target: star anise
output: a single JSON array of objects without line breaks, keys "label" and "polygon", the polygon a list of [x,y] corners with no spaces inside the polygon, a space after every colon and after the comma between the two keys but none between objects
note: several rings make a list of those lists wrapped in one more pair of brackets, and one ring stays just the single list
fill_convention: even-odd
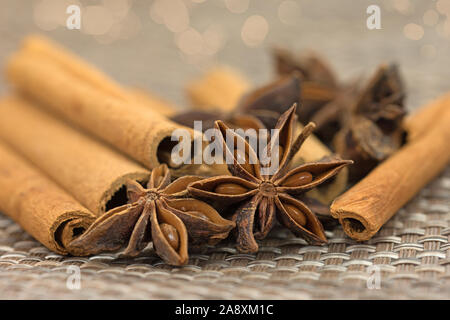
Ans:
[{"label": "star anise", "polygon": [[406,114],[404,103],[404,91],[402,82],[396,65],[381,65],[355,101],[348,108],[346,121],[342,123],[342,128],[335,138],[335,147],[337,152],[344,156],[355,160],[355,165],[350,168],[350,180],[356,181],[363,177],[379,163],[387,158],[400,148],[405,140],[406,132],[402,126],[403,119]]},{"label": "star anise", "polygon": [[254,129],[258,132],[259,129],[265,129],[266,127],[262,121],[253,115],[236,112],[226,113],[214,111],[208,111],[190,110],[178,113],[170,117],[170,120],[187,127],[194,128],[194,121],[202,121],[202,130],[203,132],[214,127],[214,122],[217,120],[221,120],[227,123],[228,126],[235,129],[240,128],[245,130],[250,129]]},{"label": "star anise", "polygon": [[[267,146],[267,155],[278,154],[279,160],[276,170],[270,171],[271,162],[259,159],[254,149],[241,137],[228,128],[222,121],[216,121],[215,126],[221,132],[219,136],[222,141],[225,156],[234,160],[228,166],[232,176],[220,176],[208,178],[194,182],[188,186],[189,193],[196,197],[212,200],[224,204],[236,203],[238,207],[232,218],[237,223],[237,247],[242,252],[255,252],[259,249],[255,239],[263,239],[272,228],[275,222],[275,218],[297,235],[302,237],[310,243],[315,244],[321,244],[327,242],[322,225],[313,212],[301,201],[296,197],[324,182],[335,175],[344,167],[353,162],[345,160],[335,160],[327,162],[307,163],[293,169],[286,173],[290,161],[314,128],[313,122],[307,125],[294,141],[293,136],[293,127],[295,123],[295,115],[296,107],[295,105],[281,116]],[[227,134],[233,138],[233,146],[245,146],[244,151],[239,148],[230,148],[225,138]]]},{"label": "star anise", "polygon": [[298,74],[294,73],[281,78],[269,84],[256,89],[243,96],[239,102],[231,112],[226,113],[218,111],[206,111],[190,110],[173,115],[170,119],[175,122],[191,128],[194,128],[194,121],[202,121],[202,127],[203,131],[214,127],[215,120],[221,120],[229,127],[235,129],[241,128],[245,130],[250,129],[255,129],[257,133],[259,129],[273,128],[276,124],[280,115],[287,110],[286,105],[290,106],[300,102],[300,80]]},{"label": "star anise", "polygon": [[271,129],[275,127],[281,114],[287,111],[288,108],[294,104],[299,104],[301,99],[301,86],[299,74],[295,72],[294,73],[284,76],[266,85],[255,89],[242,97],[236,108],[236,112],[253,116],[260,120],[264,124],[266,128]]},{"label": "star anise", "polygon": [[194,176],[184,176],[171,183],[170,171],[165,164],[153,169],[146,189],[133,180],[126,183],[128,204],[112,209],[99,218],[80,236],[70,243],[71,250],[82,255],[88,255],[119,250],[126,246],[125,250],[122,255],[132,257],[138,255],[151,240],[157,254],[168,263],[174,265],[181,265],[186,263],[188,258],[188,245],[214,244],[227,237],[230,230],[234,228],[235,223],[222,218],[214,208],[202,201],[187,197],[187,185],[201,178]]},{"label": "star anise", "polygon": [[340,85],[333,71],[328,65],[323,58],[316,53],[311,51],[302,56],[295,56],[286,49],[278,48],[274,48],[273,53],[277,73],[281,76],[289,75],[295,72],[298,74],[302,84],[302,92],[301,103],[302,107],[297,110],[300,122],[307,123],[311,120],[315,113],[328,103],[335,99],[340,90]]}]

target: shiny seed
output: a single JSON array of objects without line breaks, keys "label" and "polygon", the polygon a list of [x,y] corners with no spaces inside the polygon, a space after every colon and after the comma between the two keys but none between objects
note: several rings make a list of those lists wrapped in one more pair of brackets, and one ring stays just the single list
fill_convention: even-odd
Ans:
[{"label": "shiny seed", "polygon": [[221,194],[232,195],[237,195],[245,193],[249,190],[240,185],[233,183],[222,183],[217,186],[214,191],[217,193]]},{"label": "shiny seed", "polygon": [[199,211],[186,211],[186,213],[197,217],[205,220],[209,220],[209,218],[203,213]]},{"label": "shiny seed", "polygon": [[293,205],[289,204],[285,204],[283,205],[286,210],[291,218],[293,218],[299,225],[304,226],[305,226],[307,221],[306,217],[302,211]]},{"label": "shiny seed", "polygon": [[312,174],[308,172],[299,172],[290,177],[284,181],[283,186],[288,187],[296,187],[308,184],[308,183],[312,182],[313,178]]},{"label": "shiny seed", "polygon": [[180,206],[180,210],[190,215],[192,215],[200,218],[205,220],[209,220],[209,219],[206,215],[199,211],[189,211],[186,207],[182,206],[181,208]]},{"label": "shiny seed", "polygon": [[238,163],[249,173],[253,175],[254,175],[255,172],[254,171],[253,165],[249,163],[249,158],[247,154],[241,150],[235,149],[234,151],[234,155]]},{"label": "shiny seed", "polygon": [[180,244],[178,232],[174,226],[164,223],[163,222],[160,226],[161,231],[171,247],[175,250],[178,250]]}]

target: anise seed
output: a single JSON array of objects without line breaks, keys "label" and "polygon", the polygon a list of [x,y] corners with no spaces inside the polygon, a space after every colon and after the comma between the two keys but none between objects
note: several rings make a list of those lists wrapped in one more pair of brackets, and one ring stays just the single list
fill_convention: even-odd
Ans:
[{"label": "anise seed", "polygon": [[292,217],[299,225],[304,226],[305,226],[307,221],[306,217],[303,213],[303,212],[293,205],[289,204],[283,204],[284,207],[288,213],[290,217]]},{"label": "anise seed", "polygon": [[222,183],[217,186],[214,191],[217,193],[221,194],[232,195],[237,195],[242,194],[248,191],[246,188],[234,183]]},{"label": "anise seed", "polygon": [[312,182],[313,178],[312,174],[308,172],[299,172],[290,177],[284,181],[283,186],[288,187],[296,187],[308,184],[308,183]]},{"label": "anise seed", "polygon": [[161,231],[171,247],[175,250],[178,250],[180,244],[178,232],[174,226],[164,223],[163,222],[160,226]]},{"label": "anise seed", "polygon": [[197,217],[205,220],[209,220],[209,218],[203,213],[199,211],[186,211],[186,213]]}]

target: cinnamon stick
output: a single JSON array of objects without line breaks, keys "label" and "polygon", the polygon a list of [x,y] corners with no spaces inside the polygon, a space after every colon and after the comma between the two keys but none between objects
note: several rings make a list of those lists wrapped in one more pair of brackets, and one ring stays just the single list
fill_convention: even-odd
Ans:
[{"label": "cinnamon stick", "polygon": [[41,38],[32,37],[26,40],[22,49],[12,56],[7,66],[7,77],[20,92],[30,97],[44,107],[106,142],[125,153],[149,168],[158,166],[176,143],[171,141],[171,136],[174,130],[182,128],[191,132],[191,129],[178,125],[168,120],[150,108],[137,102],[122,88],[93,67],[49,41]]},{"label": "cinnamon stick", "polygon": [[31,53],[36,56],[40,56],[41,58],[50,60],[68,73],[98,90],[104,92],[105,94],[127,101],[129,98],[126,91],[120,87],[120,85],[108,77],[98,69],[70,52],[58,44],[45,37],[38,35],[30,35],[23,40],[21,51]]},{"label": "cinnamon stick", "polygon": [[139,88],[128,88],[128,94],[135,99],[136,102],[141,105],[146,106],[150,109],[168,118],[173,115],[177,112],[177,108],[172,104],[157,96],[143,89]]},{"label": "cinnamon stick", "polygon": [[158,113],[169,116],[175,112],[176,108],[170,103],[159,97],[153,95],[143,89],[133,88],[125,89],[112,79],[108,77],[94,66],[89,64],[83,60],[56,43],[55,43],[44,37],[37,35],[30,35],[23,41],[22,50],[51,60],[69,73],[77,77],[81,80],[102,91],[107,94],[125,101],[135,101],[138,105],[145,106]]},{"label": "cinnamon stick", "polygon": [[23,99],[16,97],[9,97],[0,100],[0,138],[56,182],[72,195],[83,205],[97,216],[116,206],[125,204],[127,200],[124,185],[127,179],[138,181],[147,181],[150,173],[142,167],[98,142],[73,129],[42,111]]},{"label": "cinnamon stick", "polygon": [[0,210],[14,220],[31,235],[49,249],[60,254],[68,254],[67,245],[78,235],[88,228],[95,218],[91,212],[80,204],[70,195],[37,169],[0,141]]},{"label": "cinnamon stick", "polygon": [[419,138],[425,134],[429,130],[430,126],[441,119],[442,115],[446,112],[449,107],[448,103],[450,100],[450,94],[447,94],[432,101],[426,105],[420,108],[405,118],[403,125],[408,133],[407,138],[408,141],[413,141]]},{"label": "cinnamon stick", "polygon": [[[362,241],[370,239],[382,226],[422,188],[440,173],[450,161],[450,150],[449,146],[450,136],[450,95],[446,95],[430,104],[424,109],[408,120],[410,133],[417,133],[411,141],[392,156],[377,167],[367,176],[357,184],[334,201],[331,207],[332,215],[340,221],[346,234],[355,240]],[[422,121],[434,120],[427,124],[426,130]],[[425,119],[424,115],[435,115]],[[435,113],[436,109],[441,111]]]}]

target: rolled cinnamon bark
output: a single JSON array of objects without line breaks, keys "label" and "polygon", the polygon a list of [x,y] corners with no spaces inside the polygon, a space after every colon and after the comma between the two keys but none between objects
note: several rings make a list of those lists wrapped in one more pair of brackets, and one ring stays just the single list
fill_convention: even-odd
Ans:
[{"label": "rolled cinnamon bark", "polygon": [[137,102],[126,91],[103,74],[80,59],[74,56],[48,41],[40,38],[32,37],[27,39],[22,49],[12,56],[7,66],[7,77],[20,92],[32,98],[48,109],[81,128],[112,145],[149,168],[158,166],[176,143],[171,141],[171,136],[174,130],[179,129],[189,130],[193,139],[192,130],[176,124],[168,120],[150,108]]},{"label": "rolled cinnamon bark", "polygon": [[241,98],[251,87],[249,81],[237,71],[229,67],[223,66],[219,66],[210,70],[200,77],[187,85],[186,90],[190,103],[193,109],[208,110],[214,110],[218,107],[225,111],[231,111],[234,109]]},{"label": "rolled cinnamon bark", "polygon": [[73,239],[89,227],[94,220],[95,216],[49,178],[0,141],[0,211],[6,214],[20,225],[31,235],[49,249],[60,254],[65,254],[69,253],[66,247]]},{"label": "rolled cinnamon bark", "polygon": [[108,77],[98,69],[83,60],[49,39],[39,35],[30,35],[23,40],[21,51],[31,53],[42,58],[50,60],[68,73],[74,76],[93,87],[102,92],[109,95],[126,101],[130,98],[125,90],[120,87],[120,85]]},{"label": "rolled cinnamon bark", "polygon": [[[194,108],[196,106],[202,109],[215,110],[219,109],[228,112],[232,111],[238,104],[239,100],[249,91],[251,87],[248,80],[231,68],[230,67],[217,67],[204,74],[202,78],[196,80],[187,86],[187,93]],[[332,151],[326,146],[315,136],[311,135],[304,143],[299,151],[292,160],[291,166],[297,166],[305,162],[314,162],[325,158],[334,157]],[[344,191],[347,185],[348,177],[348,168],[344,168],[340,173],[330,181],[309,192],[308,195],[324,204],[328,205],[339,195]],[[296,129],[299,133],[303,127],[299,122]]]},{"label": "rolled cinnamon bark", "polygon": [[114,207],[126,203],[126,192],[124,184],[127,179],[139,181],[146,181],[149,176],[149,172],[134,162],[110,149],[104,145],[88,137],[33,106],[29,102],[17,97],[8,97],[0,101],[0,138],[55,181],[87,208],[97,216]]},{"label": "rolled cinnamon bark", "polygon": [[[411,117],[409,131],[421,133],[392,156],[374,169],[369,175],[334,201],[331,207],[332,215],[340,221],[346,234],[355,240],[362,241],[370,239],[382,226],[422,188],[441,172],[450,161],[450,94],[440,98],[415,115],[416,119]],[[435,114],[436,109],[440,110],[437,117],[423,117],[424,114]],[[433,120],[425,128],[423,124],[428,118]]]},{"label": "rolled cinnamon bark", "polygon": [[176,109],[171,103],[153,95],[143,89],[134,88],[126,89],[122,87],[113,80],[108,77],[94,66],[87,63],[64,48],[44,37],[37,35],[33,35],[26,37],[23,43],[23,51],[30,52],[51,60],[69,73],[77,77],[81,80],[112,96],[126,101],[134,99],[137,104],[145,106],[158,113],[169,116],[175,113]]},{"label": "rolled cinnamon bark", "polygon": [[169,117],[173,115],[177,112],[177,108],[172,104],[157,96],[143,89],[139,88],[128,88],[128,94],[134,98],[137,103],[141,105],[146,106],[156,112],[166,117]]},{"label": "rolled cinnamon bark", "polygon": [[407,116],[404,120],[404,126],[407,132],[408,132],[407,137],[408,141],[412,141],[416,140],[425,134],[435,122],[440,121],[442,115],[446,112],[449,107],[450,93],[449,93],[434,100]]}]

